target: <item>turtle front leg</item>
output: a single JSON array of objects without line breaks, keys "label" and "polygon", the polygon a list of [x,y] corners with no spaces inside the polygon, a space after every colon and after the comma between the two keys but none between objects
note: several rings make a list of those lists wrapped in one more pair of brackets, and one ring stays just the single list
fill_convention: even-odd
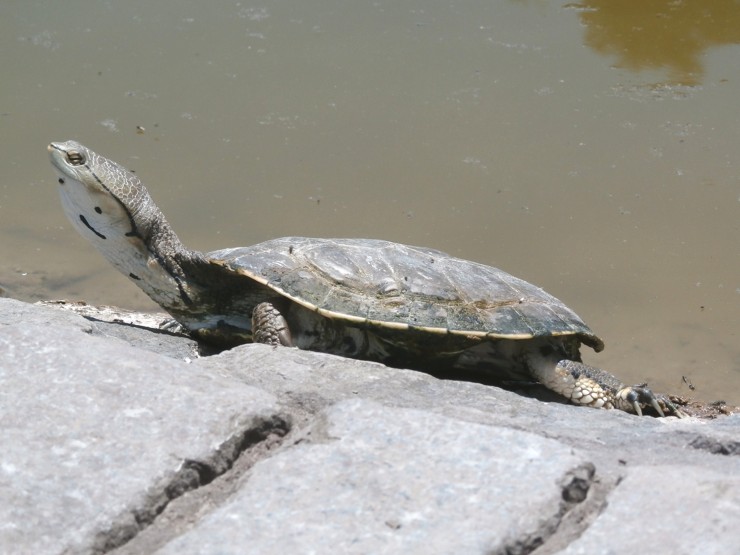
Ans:
[{"label": "turtle front leg", "polygon": [[598,408],[614,408],[642,416],[642,409],[647,406],[652,406],[661,417],[665,415],[665,411],[682,418],[684,414],[664,395],[656,395],[644,384],[632,386],[626,386],[611,373],[582,363],[569,360],[562,360],[553,365],[539,364],[533,365],[532,370],[535,376],[542,384],[576,404]]},{"label": "turtle front leg", "polygon": [[254,308],[252,316],[252,338],[253,342],[266,344],[275,346],[279,345],[292,347],[294,345],[288,324],[285,318],[278,308],[273,304],[269,302],[262,302]]}]

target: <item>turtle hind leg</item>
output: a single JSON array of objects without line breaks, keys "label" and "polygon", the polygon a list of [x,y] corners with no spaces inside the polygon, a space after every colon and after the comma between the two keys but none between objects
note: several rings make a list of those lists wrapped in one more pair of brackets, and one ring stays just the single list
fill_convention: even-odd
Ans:
[{"label": "turtle hind leg", "polygon": [[650,406],[661,416],[665,416],[665,411],[680,417],[684,416],[665,395],[656,395],[644,384],[632,386],[626,386],[611,373],[582,363],[569,360],[561,360],[554,364],[542,357],[536,360],[530,360],[530,367],[533,374],[542,384],[566,398],[572,403],[596,408],[617,409],[642,416],[642,408]]},{"label": "turtle hind leg", "polygon": [[252,314],[252,341],[256,343],[261,343],[275,346],[279,345],[292,347],[294,345],[291,333],[286,319],[276,305],[270,302],[262,302],[255,307]]},{"label": "turtle hind leg", "polygon": [[531,365],[534,376],[544,385],[575,404],[608,409],[615,408],[615,392],[621,389],[622,385],[616,378],[609,373],[582,363],[569,360],[562,360],[554,364],[550,361],[539,360],[537,364]]}]

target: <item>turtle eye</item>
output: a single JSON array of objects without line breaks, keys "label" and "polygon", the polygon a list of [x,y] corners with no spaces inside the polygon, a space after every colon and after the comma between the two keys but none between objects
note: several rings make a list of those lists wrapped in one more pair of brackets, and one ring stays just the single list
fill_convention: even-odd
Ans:
[{"label": "turtle eye", "polygon": [[85,156],[81,153],[77,151],[73,150],[66,152],[66,157],[70,164],[76,166],[83,165],[85,162]]}]

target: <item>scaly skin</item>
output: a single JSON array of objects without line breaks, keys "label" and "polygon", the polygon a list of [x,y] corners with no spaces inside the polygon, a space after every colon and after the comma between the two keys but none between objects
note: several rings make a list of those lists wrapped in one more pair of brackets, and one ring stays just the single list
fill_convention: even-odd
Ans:
[{"label": "scaly skin", "polygon": [[535,371],[535,375],[547,387],[567,398],[573,403],[598,408],[615,408],[628,412],[633,412],[641,416],[643,407],[647,405],[652,406],[660,416],[665,416],[663,408],[675,414],[679,414],[678,410],[665,395],[656,395],[644,385],[626,386],[608,372],[582,363],[569,360],[561,360],[557,364],[554,372],[542,373]]}]

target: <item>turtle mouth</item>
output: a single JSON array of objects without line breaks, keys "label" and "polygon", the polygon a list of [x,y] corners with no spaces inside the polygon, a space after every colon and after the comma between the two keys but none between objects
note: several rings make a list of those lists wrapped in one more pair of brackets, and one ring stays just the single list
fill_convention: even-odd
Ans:
[{"label": "turtle mouth", "polygon": [[60,153],[64,153],[65,149],[62,147],[60,143],[52,142],[47,147],[47,151],[54,156],[60,155],[58,154]]},{"label": "turtle mouth", "polygon": [[65,172],[65,168],[67,164],[67,157],[66,152],[59,144],[55,143],[48,144],[47,150],[50,154],[52,164],[60,175],[60,178],[62,178]]}]

